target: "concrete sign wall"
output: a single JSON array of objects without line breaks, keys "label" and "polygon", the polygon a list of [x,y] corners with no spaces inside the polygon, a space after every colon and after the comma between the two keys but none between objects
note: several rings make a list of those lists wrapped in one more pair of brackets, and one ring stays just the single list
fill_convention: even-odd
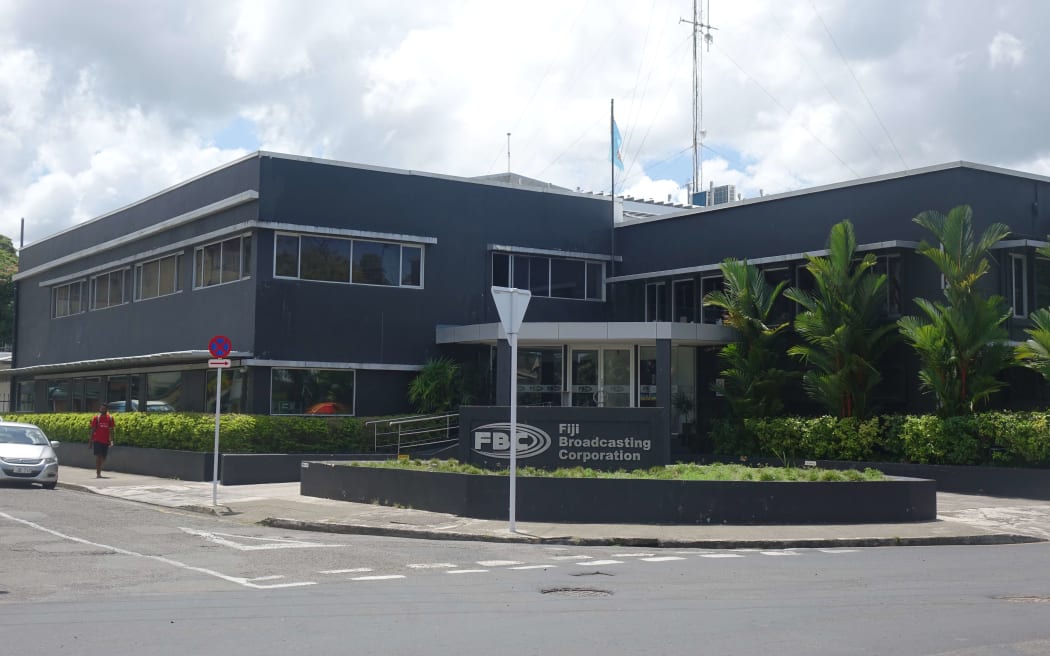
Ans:
[{"label": "concrete sign wall", "polygon": [[[646,468],[669,463],[670,436],[664,423],[664,413],[662,408],[525,407],[520,407],[517,416],[517,460],[519,465],[550,469],[579,466],[606,470]],[[510,456],[509,418],[511,409],[506,406],[463,406],[460,411],[460,460],[491,468],[507,468]]]}]

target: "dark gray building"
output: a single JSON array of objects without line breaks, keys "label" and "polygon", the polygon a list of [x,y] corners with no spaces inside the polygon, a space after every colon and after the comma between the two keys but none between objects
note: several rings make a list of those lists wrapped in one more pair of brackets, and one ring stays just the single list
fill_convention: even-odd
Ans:
[{"label": "dark gray building", "polygon": [[[509,402],[510,355],[489,290],[494,285],[529,289],[533,295],[520,336],[516,368],[520,403],[562,406],[663,407],[672,432],[686,431],[697,415],[719,411],[711,385],[717,374],[716,350],[733,336],[699,299],[720,284],[718,264],[727,257],[745,258],[762,267],[770,278],[803,285],[803,254],[822,251],[832,224],[851,218],[863,250],[877,254],[880,269],[888,274],[887,316],[914,312],[910,298],[938,295],[939,275],[913,249],[927,234],[910,220],[923,210],[972,205],[979,229],[1000,220],[1015,232],[994,251],[999,264],[987,284],[1014,304],[1011,334],[1020,339],[1030,310],[1050,304],[1050,263],[1034,254],[1050,231],[1050,218],[1039,202],[1050,190],[1050,178],[961,162],[700,209],[653,205],[652,217],[602,196],[578,193],[513,176],[469,179],[259,152],[25,247],[21,252],[14,359],[9,371],[17,411],[90,411],[103,401],[118,409],[214,410],[214,370],[207,368],[209,339],[222,334],[233,342],[232,367],[222,376],[224,410],[266,414],[393,414],[408,410],[406,385],[429,358],[452,354],[486,382],[482,402]],[[922,407],[908,354],[901,351],[887,367],[887,405],[896,408]],[[1004,404],[1023,404],[1042,387],[1025,385],[1008,390]],[[788,319],[795,309],[786,301],[781,312]]]}]

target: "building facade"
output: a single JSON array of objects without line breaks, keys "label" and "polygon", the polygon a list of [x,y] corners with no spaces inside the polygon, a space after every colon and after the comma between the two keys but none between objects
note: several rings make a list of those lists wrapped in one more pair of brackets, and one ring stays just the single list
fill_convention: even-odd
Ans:
[{"label": "building facade", "polygon": [[[25,247],[21,252],[13,368],[1,374],[13,384],[13,409],[19,411],[91,411],[102,402],[117,410],[155,409],[214,410],[215,374],[207,365],[209,339],[218,334],[231,339],[233,367],[221,377],[223,410],[264,414],[389,415],[408,411],[407,385],[428,360],[448,354],[480,378],[481,403],[508,404],[513,368],[521,405],[664,408],[670,432],[689,432],[695,422],[717,412],[717,351],[734,336],[700,299],[721,285],[718,263],[731,256],[760,265],[770,280],[805,286],[804,254],[822,252],[832,225],[848,217],[854,224],[861,250],[877,255],[879,270],[888,275],[886,314],[890,318],[917,312],[911,298],[939,296],[939,274],[914,249],[928,235],[911,219],[922,211],[972,205],[978,231],[998,220],[1014,230],[994,251],[997,266],[985,284],[1012,302],[1011,337],[1021,340],[1029,311],[1050,305],[1050,263],[1034,253],[1050,232],[1050,217],[1040,203],[1050,190],[1049,178],[963,162],[705,208],[671,207],[625,213],[622,201],[565,190],[512,176],[469,179],[259,152]],[[532,295],[514,364],[489,291],[492,285],[529,289]],[[914,362],[902,347],[887,363],[884,402],[889,409],[915,409],[929,402],[917,392]],[[1042,385],[1027,380],[1005,391],[1002,403],[1019,406],[1042,399]],[[779,314],[789,320],[797,309],[785,300]]]}]

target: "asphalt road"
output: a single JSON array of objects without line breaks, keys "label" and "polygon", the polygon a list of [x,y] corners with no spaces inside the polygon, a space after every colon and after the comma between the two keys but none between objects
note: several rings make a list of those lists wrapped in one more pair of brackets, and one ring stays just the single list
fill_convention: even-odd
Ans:
[{"label": "asphalt road", "polygon": [[0,488],[0,640],[6,653],[17,654],[317,654],[898,654],[971,656],[1050,653],[1050,545],[705,551],[450,542],[283,531],[67,490]]}]

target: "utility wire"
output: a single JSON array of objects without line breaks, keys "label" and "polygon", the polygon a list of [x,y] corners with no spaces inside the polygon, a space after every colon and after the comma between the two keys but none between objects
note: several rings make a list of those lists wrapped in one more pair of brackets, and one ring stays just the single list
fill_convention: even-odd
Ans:
[{"label": "utility wire", "polygon": [[[738,64],[726,51],[716,44],[715,47],[742,73],[765,94],[771,100],[789,116],[791,112],[774,96],[760,83],[749,73]],[[799,126],[827,151],[845,168],[856,178],[861,176],[841,158],[838,154],[803,123],[799,123]]]},{"label": "utility wire", "polygon": [[906,169],[910,168],[901,154],[888,130],[846,58],[844,56],[838,44],[813,1],[809,0],[813,10],[850,74],[893,148],[898,157]]}]

